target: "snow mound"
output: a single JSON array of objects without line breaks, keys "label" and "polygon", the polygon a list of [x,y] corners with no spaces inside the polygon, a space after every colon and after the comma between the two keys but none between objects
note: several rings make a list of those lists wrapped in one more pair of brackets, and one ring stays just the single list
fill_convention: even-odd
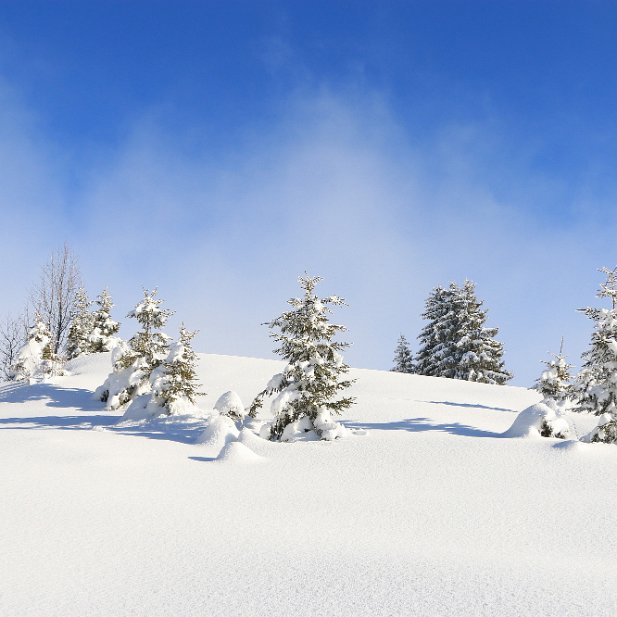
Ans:
[{"label": "snow mound", "polygon": [[238,441],[251,448],[254,446],[258,447],[264,444],[264,439],[257,435],[251,430],[245,427],[240,432],[238,437]]},{"label": "snow mound", "polygon": [[202,444],[218,454],[223,448],[231,442],[236,440],[239,436],[239,432],[234,423],[229,417],[220,415],[212,418],[208,426],[198,438],[196,443]]},{"label": "snow mound", "polygon": [[226,444],[219,454],[217,461],[224,462],[222,461],[237,463],[255,463],[262,462],[264,458],[256,454],[245,445],[237,441],[233,441]]},{"label": "snow mound", "polygon": [[570,433],[570,427],[568,421],[554,409],[544,402],[540,402],[529,407],[521,411],[510,428],[502,434],[505,437],[513,438],[522,437],[555,437],[563,439],[567,438]]},{"label": "snow mound", "polygon": [[228,416],[236,420],[242,420],[245,416],[245,408],[238,394],[233,391],[227,391],[219,397],[215,404],[214,409],[222,415]]}]

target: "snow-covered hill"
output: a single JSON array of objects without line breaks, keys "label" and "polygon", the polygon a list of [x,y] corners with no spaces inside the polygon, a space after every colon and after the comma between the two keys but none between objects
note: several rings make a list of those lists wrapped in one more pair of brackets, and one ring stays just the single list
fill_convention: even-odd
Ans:
[{"label": "snow-covered hill", "polygon": [[[615,576],[617,504],[617,447],[545,440],[500,438],[520,410],[539,399],[528,390],[365,370],[353,370],[357,403],[345,420],[355,431],[342,441],[273,444],[247,434],[243,439],[259,458],[231,452],[225,461],[216,460],[211,448],[195,443],[208,420],[113,426],[119,417],[106,413],[90,394],[104,379],[111,365],[104,354],[73,362],[73,375],[55,379],[54,385],[3,386],[0,395],[0,614],[4,617],[320,616],[419,615],[426,616],[617,615]],[[203,355],[199,372],[208,395],[199,404],[209,410],[222,392],[233,388],[247,404],[282,364],[272,361]]]}]

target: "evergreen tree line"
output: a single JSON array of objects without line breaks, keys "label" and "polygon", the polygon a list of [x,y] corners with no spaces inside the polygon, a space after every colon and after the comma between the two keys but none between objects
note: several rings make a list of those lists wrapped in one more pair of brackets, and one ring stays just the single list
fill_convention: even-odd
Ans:
[{"label": "evergreen tree line", "polygon": [[[39,304],[23,345],[10,347],[11,362],[7,362],[6,345],[2,345],[5,376],[11,379],[40,379],[56,373],[63,360],[111,350],[113,370],[95,395],[110,409],[125,408],[134,419],[190,411],[201,392],[196,373],[196,355],[190,344],[195,334],[182,326],[175,344],[162,330],[172,312],[162,307],[156,291],[144,290],[144,297],[127,316],[136,320],[141,329],[125,343],[117,335],[120,324],[111,317],[112,298],[106,289],[92,303],[83,288],[73,286],[80,277],[67,247],[44,271],[47,283],[70,281],[72,287],[39,293]],[[298,279],[304,295],[288,300],[291,309],[267,324],[278,347],[274,351],[288,362],[282,373],[275,375],[250,405],[248,416],[254,418],[268,397],[274,420],[269,426],[270,439],[285,440],[297,433],[312,431],[325,440],[340,436],[344,428],[332,419],[354,404],[354,398],[344,394],[353,382],[345,376],[349,369],[341,354],[349,344],[335,339],[346,327],[329,322],[331,309],[345,304],[339,296],[317,297],[314,289],[321,279],[305,275]],[[487,312],[476,296],[474,283],[467,280],[460,286],[455,283],[433,289],[426,301],[423,316],[427,323],[419,335],[420,348],[414,357],[404,336],[399,339],[395,353],[395,371],[493,384],[505,384],[513,375],[503,367],[503,345],[495,339],[499,329],[486,326]],[[592,441],[617,442],[617,269],[600,269],[607,277],[597,296],[610,299],[610,308],[580,308],[595,324],[590,347],[583,355],[583,366],[574,380],[562,348],[549,362],[535,386],[555,408],[591,413],[601,417]],[[55,271],[57,264],[68,269],[70,276]],[[62,297],[62,306],[53,304]],[[66,319],[66,303],[71,309]]]},{"label": "evergreen tree line", "polygon": [[[423,316],[428,322],[419,335],[420,348],[414,357],[405,336],[401,335],[395,349],[393,371],[497,384],[505,384],[513,375],[503,367],[503,346],[493,338],[499,330],[485,327],[486,315],[475,295],[474,284],[467,280],[461,288],[453,282],[447,289],[440,287],[433,289],[426,302]],[[568,411],[590,413],[600,417],[598,427],[592,432],[591,441],[617,443],[617,267],[610,269],[605,267],[598,270],[607,276],[597,294],[600,299],[609,299],[610,307],[603,308],[587,307],[579,310],[594,322],[590,346],[583,354],[581,369],[576,375],[572,376],[573,365],[568,362],[563,349],[563,338],[559,352],[545,362],[545,369],[534,386],[542,395],[545,401],[561,413]]]}]

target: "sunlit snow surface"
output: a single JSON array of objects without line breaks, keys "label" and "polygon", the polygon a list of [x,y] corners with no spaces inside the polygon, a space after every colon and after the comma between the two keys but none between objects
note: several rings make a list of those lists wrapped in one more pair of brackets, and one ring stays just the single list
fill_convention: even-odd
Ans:
[{"label": "sunlit snow surface", "polygon": [[[199,402],[205,416],[114,426],[120,416],[104,412],[90,394],[111,368],[108,354],[74,362],[72,376],[57,378],[55,384],[3,387],[0,392],[0,613],[3,617],[316,616],[522,616],[616,616],[617,502],[617,447],[542,439],[508,439],[501,437],[519,411],[538,400],[537,394],[526,390],[363,370],[352,371],[358,403],[346,417],[347,438],[333,442],[268,443],[244,428],[235,442],[220,438],[221,457],[211,443],[196,443],[208,426],[208,411],[222,393],[234,389],[246,405],[283,366],[275,361],[202,355],[201,376],[207,396]],[[583,434],[594,422],[583,417],[577,430]]]}]

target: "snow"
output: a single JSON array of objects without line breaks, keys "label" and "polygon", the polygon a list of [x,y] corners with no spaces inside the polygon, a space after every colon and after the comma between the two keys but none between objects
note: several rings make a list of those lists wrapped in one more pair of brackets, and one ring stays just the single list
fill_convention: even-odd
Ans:
[{"label": "snow", "polygon": [[237,464],[241,464],[250,463],[248,464],[263,462],[264,458],[256,454],[245,445],[238,441],[233,441],[226,444],[217,458],[217,461],[224,462],[229,462]]},{"label": "snow", "polygon": [[233,420],[226,416],[221,415],[213,417],[202,435],[198,436],[196,442],[202,444],[210,451],[213,456],[218,456],[222,449],[228,444],[238,438],[239,432]]},{"label": "snow", "polygon": [[[13,617],[218,616],[507,616],[612,616],[617,614],[617,591],[613,578],[617,539],[612,531],[617,515],[617,447],[552,439],[503,439],[520,411],[540,402],[535,391],[388,372],[351,370],[357,403],[343,419],[347,434],[336,441],[267,442],[257,436],[260,420],[229,434],[212,447],[197,440],[214,422],[212,395],[198,400],[203,416],[117,424],[121,412],[107,412],[91,395],[111,370],[110,354],[94,354],[69,363],[70,374],[48,383],[3,386],[0,390],[0,548],[0,615]],[[250,401],[284,365],[276,361],[201,355],[199,375],[207,392],[236,391],[241,400]]]},{"label": "snow", "polygon": [[237,393],[233,391],[227,391],[218,398],[213,408],[220,413],[235,419],[242,419],[245,415],[245,407]]}]

